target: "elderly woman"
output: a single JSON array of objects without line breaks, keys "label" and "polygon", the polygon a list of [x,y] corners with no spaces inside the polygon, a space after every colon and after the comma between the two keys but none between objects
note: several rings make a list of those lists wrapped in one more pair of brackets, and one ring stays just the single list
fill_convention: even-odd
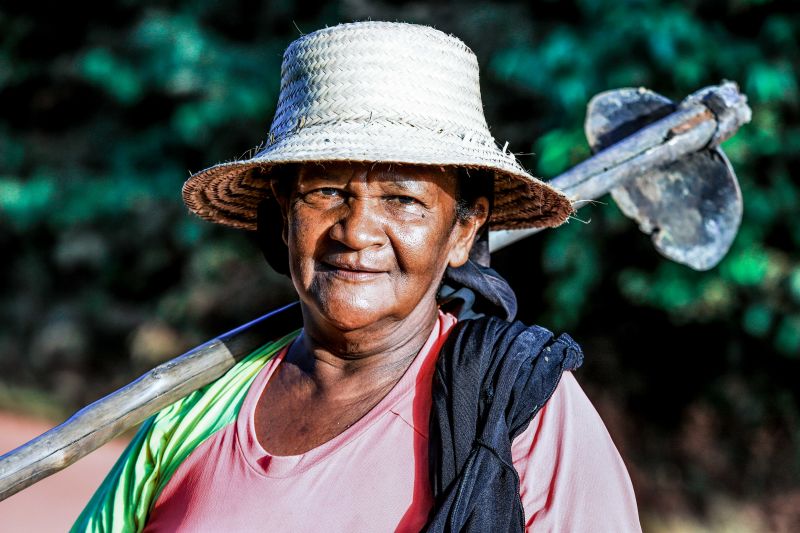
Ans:
[{"label": "elderly woman", "polygon": [[507,150],[498,148],[483,119],[476,58],[461,41],[431,28],[398,23],[362,22],[327,28],[298,39],[285,52],[278,106],[265,148],[251,159],[216,165],[192,176],[183,187],[186,205],[204,219],[259,233],[267,259],[275,268],[290,275],[299,297],[303,320],[248,356],[222,377],[148,419],[75,524],[74,530],[151,531],[554,531],[639,531],[635,500],[627,472],[603,424],[570,372],[581,363],[581,350],[566,334],[554,339],[549,331],[512,322],[516,304],[508,284],[486,265],[486,229],[558,226],[573,210],[567,197],[526,173]]}]

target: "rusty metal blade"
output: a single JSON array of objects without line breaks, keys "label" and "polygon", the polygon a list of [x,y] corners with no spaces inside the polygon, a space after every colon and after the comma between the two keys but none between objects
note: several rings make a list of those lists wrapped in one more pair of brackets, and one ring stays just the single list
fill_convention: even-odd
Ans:
[{"label": "rusty metal blade", "polygon": [[[667,165],[653,169],[611,190],[611,195],[625,215],[637,221],[641,230],[650,235],[657,250],[668,258],[697,270],[707,270],[714,267],[726,254],[738,231],[742,214],[742,201],[740,189],[733,169],[723,151],[717,146],[689,155]],[[593,151],[600,151],[623,139],[639,129],[674,111],[678,107],[671,100],[646,89],[625,88],[602,93],[593,98],[588,107],[585,128],[587,138]]]},{"label": "rusty metal blade", "polygon": [[641,231],[650,235],[657,250],[666,257],[697,270],[707,270],[714,267],[726,254],[738,231],[742,215],[742,196],[733,170],[723,151],[718,148],[689,155],[661,169],[654,170],[611,191],[612,196],[624,214],[638,222]]},{"label": "rusty metal blade", "polygon": [[594,96],[588,104],[584,127],[587,140],[594,154],[635,133],[650,124],[675,111],[677,105],[673,101],[650,90],[643,88],[622,88],[614,90],[605,91]]}]

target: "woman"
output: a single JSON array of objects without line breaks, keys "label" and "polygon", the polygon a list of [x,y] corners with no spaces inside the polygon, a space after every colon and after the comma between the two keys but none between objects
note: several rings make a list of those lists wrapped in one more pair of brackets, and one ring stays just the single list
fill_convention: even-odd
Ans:
[{"label": "woman", "polygon": [[626,470],[599,417],[569,372],[580,364],[581,351],[566,334],[554,340],[549,331],[512,322],[516,302],[509,287],[485,262],[485,229],[557,226],[573,211],[568,198],[525,172],[506,149],[499,149],[487,129],[481,106],[475,57],[461,41],[430,28],[398,23],[362,22],[324,29],[296,40],[285,52],[279,102],[266,147],[251,159],[217,165],[192,176],[183,187],[186,206],[202,217],[234,227],[259,231],[269,263],[290,275],[300,299],[303,327],[255,351],[221,378],[148,419],[77,522],[74,530],[216,531],[220,530],[449,531],[515,530],[624,531],[639,530],[634,497]]}]

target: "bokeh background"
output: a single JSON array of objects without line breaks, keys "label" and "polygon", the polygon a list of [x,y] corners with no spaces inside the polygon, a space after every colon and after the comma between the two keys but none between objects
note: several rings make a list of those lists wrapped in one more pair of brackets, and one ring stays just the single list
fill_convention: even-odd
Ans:
[{"label": "bokeh background", "polygon": [[732,249],[719,266],[702,274],[663,259],[609,198],[579,211],[581,220],[525,240],[495,255],[493,264],[518,291],[522,320],[569,333],[584,346],[587,361],[577,376],[602,415],[631,472],[645,531],[789,531],[800,526],[800,186],[799,3],[759,0],[660,2],[648,0],[587,0],[429,3],[346,0],[328,2],[175,0],[155,2],[116,0],[90,10],[69,2],[31,2],[0,6],[0,410],[56,422],[157,364],[294,298],[290,283],[267,267],[248,235],[194,219],[181,204],[180,186],[191,172],[244,154],[265,138],[278,93],[281,53],[292,39],[326,25],[355,20],[396,20],[428,24],[461,37],[479,56],[486,116],[497,141],[505,142],[535,174],[548,179],[590,155],[582,130],[586,103],[600,90],[643,85],[677,101],[696,89],[728,79],[738,82],[749,98],[754,120],[723,146],[738,174],[744,198],[744,220]]}]

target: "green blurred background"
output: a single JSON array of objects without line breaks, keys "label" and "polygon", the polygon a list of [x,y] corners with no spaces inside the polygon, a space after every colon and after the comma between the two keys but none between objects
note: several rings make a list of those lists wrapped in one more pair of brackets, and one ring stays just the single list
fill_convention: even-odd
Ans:
[{"label": "green blurred background", "polygon": [[485,111],[495,139],[509,146],[535,174],[549,179],[590,154],[582,129],[586,103],[598,91],[626,86],[645,86],[676,100],[701,87],[729,79],[739,83],[753,108],[753,122],[723,145],[739,177],[745,204],[742,228],[728,256],[714,270],[699,273],[663,259],[608,197],[578,213],[582,219],[519,243],[497,254],[492,265],[508,278],[521,300],[520,319],[569,333],[584,346],[587,361],[577,376],[601,413],[632,474],[646,531],[717,531],[790,530],[800,526],[800,230],[798,164],[800,160],[799,3],[746,0],[672,2],[603,0],[417,3],[350,0],[324,3],[179,0],[156,2],[118,0],[89,11],[67,2],[39,2],[0,8],[0,408],[59,418],[124,384],[143,371],[217,334],[293,299],[291,284],[268,268],[247,235],[194,219],[181,204],[180,186],[190,173],[244,154],[265,138],[277,97],[282,50],[301,33],[352,19],[398,20],[432,25],[462,38],[479,56]]}]

